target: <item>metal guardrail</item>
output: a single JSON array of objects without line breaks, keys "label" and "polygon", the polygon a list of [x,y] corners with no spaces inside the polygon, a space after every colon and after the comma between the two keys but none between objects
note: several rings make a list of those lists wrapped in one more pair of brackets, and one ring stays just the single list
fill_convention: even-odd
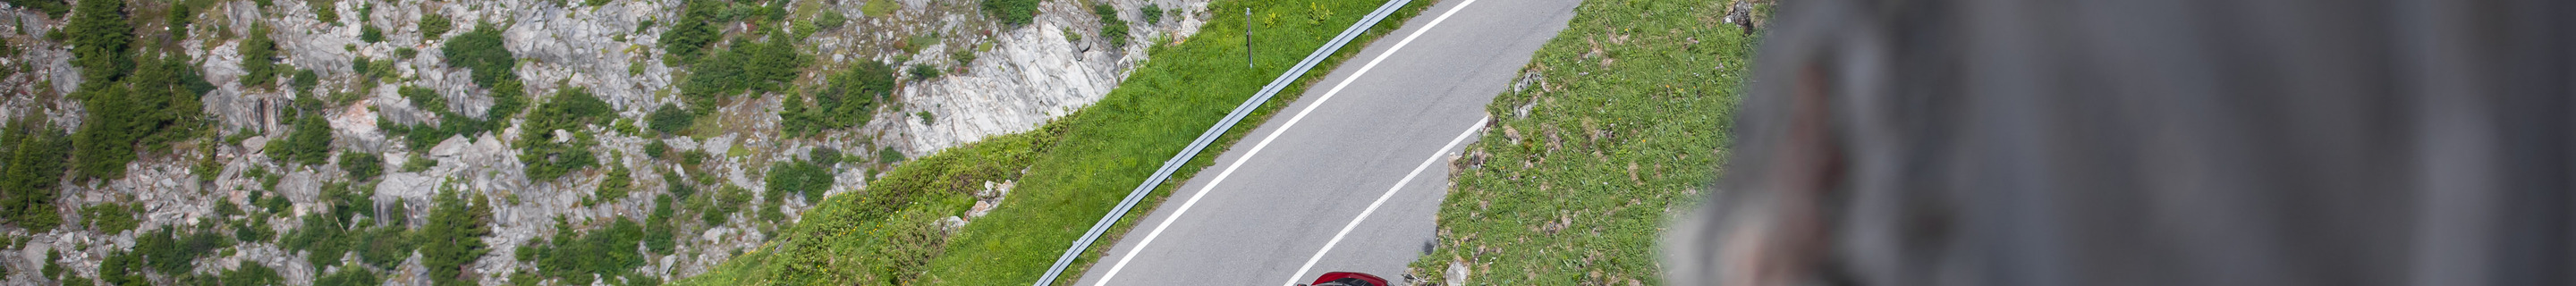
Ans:
[{"label": "metal guardrail", "polygon": [[[1349,27],[1268,84],[1195,139],[1192,143],[1163,163],[1159,169],[1134,189],[1118,205],[1099,220],[1080,238],[1073,243],[1035,284],[1039,286],[1051,285],[1065,269],[1103,234],[1113,226],[1140,201],[1165,181],[1175,172],[1243,119],[1321,62],[1413,0],[1389,0]],[[1247,33],[1250,21],[1246,18]]]}]

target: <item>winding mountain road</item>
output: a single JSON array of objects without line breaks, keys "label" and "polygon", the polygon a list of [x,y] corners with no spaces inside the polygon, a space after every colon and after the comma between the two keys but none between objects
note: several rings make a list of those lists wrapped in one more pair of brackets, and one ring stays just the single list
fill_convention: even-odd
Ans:
[{"label": "winding mountain road", "polygon": [[1369,44],[1215,160],[1215,164],[1187,181],[1110,248],[1106,255],[1086,271],[1076,285],[1290,285],[1332,271],[1354,271],[1398,280],[1406,265],[1429,250],[1435,238],[1434,217],[1448,186],[1448,161],[1487,121],[1483,108],[1515,78],[1534,52],[1566,26],[1580,0],[1440,0],[1393,32]]}]

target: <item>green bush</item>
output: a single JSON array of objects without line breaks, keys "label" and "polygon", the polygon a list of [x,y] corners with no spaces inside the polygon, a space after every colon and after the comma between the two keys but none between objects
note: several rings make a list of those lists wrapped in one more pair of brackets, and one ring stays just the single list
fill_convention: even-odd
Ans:
[{"label": "green bush", "polygon": [[267,86],[277,81],[279,67],[277,63],[279,59],[279,52],[276,44],[265,25],[254,24],[250,29],[248,37],[238,48],[241,58],[241,65],[245,73],[240,79],[242,85],[248,87],[258,87]]},{"label": "green bush", "polygon": [[914,80],[925,80],[935,78],[942,76],[942,72],[937,68],[928,64],[914,64],[908,71],[908,72]]},{"label": "green bush", "polygon": [[676,199],[688,199],[696,192],[696,188],[677,175],[666,170],[661,173],[659,177],[664,179],[667,192]]},{"label": "green bush", "polygon": [[1034,16],[1038,11],[1039,0],[980,0],[982,8],[1002,23],[1011,26],[1024,25],[1030,23]]},{"label": "green bush", "polygon": [[669,145],[664,140],[656,139],[648,139],[650,142],[644,147],[643,151],[649,158],[656,159],[662,159],[668,156],[668,154],[671,150]]},{"label": "green bush", "polygon": [[134,229],[139,226],[140,221],[135,218],[130,207],[124,204],[109,203],[83,207],[81,212],[85,220],[85,224],[89,225],[91,229],[101,233],[112,234]]},{"label": "green bush", "polygon": [[643,135],[640,128],[635,125],[638,122],[619,117],[610,124],[609,129],[617,133],[614,134],[635,136],[636,135]]},{"label": "green bush", "polygon": [[971,67],[972,62],[977,59],[977,49],[971,49],[961,48],[951,52],[951,56],[957,63],[956,65],[962,68],[967,67]]},{"label": "green bush", "polygon": [[768,22],[776,23],[785,22],[789,13],[786,9],[790,1],[770,1],[767,5],[763,5],[758,11],[759,15]]},{"label": "green bush", "polygon": [[762,203],[755,206],[755,216],[759,221],[768,222],[775,222],[784,221],[786,217],[781,206],[784,195],[771,196]]},{"label": "green bush", "polygon": [[222,219],[230,218],[245,214],[241,208],[236,204],[228,200],[217,200],[214,205],[215,218]]},{"label": "green bush", "polygon": [[517,62],[514,55],[504,47],[504,40],[500,30],[487,22],[448,41],[442,48],[443,55],[449,63],[470,69],[472,81],[481,86],[492,88],[497,91],[503,89],[499,84],[505,80],[516,81],[515,66]]},{"label": "green bush", "polygon": [[425,14],[416,25],[421,33],[424,40],[432,40],[441,39],[445,34],[453,28],[453,23],[451,19],[442,15],[434,14]]},{"label": "green bush", "polygon": [[[546,103],[542,104],[530,115],[523,128],[530,133],[520,137],[518,144],[523,150],[519,158],[528,165],[526,174],[533,180],[550,181],[572,171],[599,164],[594,154],[587,148],[593,140],[588,137],[584,125],[605,123],[613,114],[614,108],[579,87],[561,91]],[[579,135],[574,138],[558,138],[554,130],[562,130]]]},{"label": "green bush", "polygon": [[98,280],[99,284],[125,286],[145,286],[151,284],[147,277],[148,267],[141,254],[131,251],[111,251],[101,262],[98,269]]},{"label": "green bush", "polygon": [[373,272],[368,270],[352,267],[346,267],[336,272],[316,278],[312,285],[317,286],[358,286],[381,285],[386,281]]},{"label": "green bush", "polygon": [[1100,36],[1109,41],[1113,47],[1123,47],[1127,40],[1130,28],[1127,23],[1119,18],[1117,11],[1113,6],[1105,3],[1101,3],[1093,5],[1093,11],[1102,25]]},{"label": "green bush", "polygon": [[724,9],[723,3],[715,0],[687,0],[680,19],[669,29],[664,32],[659,39],[668,55],[666,59],[681,63],[693,62],[697,57],[703,55],[704,49],[715,43],[722,38],[718,16],[718,11]]},{"label": "green bush", "polygon": [[204,155],[197,159],[197,163],[191,167],[190,173],[195,174],[200,183],[213,183],[219,178],[224,167],[223,162],[215,157],[217,152],[205,152]]},{"label": "green bush", "polygon": [[811,95],[812,99],[808,101],[800,97],[791,97],[781,112],[782,133],[794,136],[809,136],[824,130],[852,128],[863,125],[873,117],[876,102],[883,100],[892,92],[895,82],[892,68],[882,63],[867,61],[849,70],[832,76],[823,88]]},{"label": "green bush", "polygon": [[144,254],[145,263],[152,269],[166,275],[184,274],[193,268],[195,259],[211,254],[216,250],[229,247],[234,243],[229,238],[211,231],[201,231],[182,233],[171,227],[164,227],[157,231],[146,233],[138,236],[133,251]]},{"label": "green bush", "polygon": [[825,10],[819,14],[813,23],[818,27],[822,29],[834,29],[846,24],[847,20],[847,16],[837,10]]},{"label": "green bush", "polygon": [[298,94],[291,100],[286,108],[280,112],[290,117],[315,116],[323,115],[327,108],[326,103],[318,99],[312,94]]},{"label": "green bush", "polygon": [[[395,203],[384,205],[383,209],[380,213],[384,219],[384,224],[388,226],[408,228],[409,226],[408,218],[410,217],[410,211],[400,200],[396,200]],[[408,237],[412,235],[407,234],[403,237]]]},{"label": "green bush", "polygon": [[795,194],[804,196],[811,200],[818,200],[835,184],[835,179],[829,167],[821,166],[809,161],[777,162],[771,166],[765,179],[767,194],[769,198],[781,198],[788,194]]},{"label": "green bush", "polygon": [[756,7],[738,3],[725,3],[723,9],[716,11],[714,15],[715,22],[733,22],[742,20],[755,14]]},{"label": "green bush", "polygon": [[265,150],[271,158],[307,165],[323,165],[328,158],[329,147],[333,139],[328,123],[321,115],[313,115],[295,116],[295,123],[291,125],[292,131],[283,140],[273,141]]},{"label": "green bush", "polygon": [[818,147],[809,150],[807,159],[820,166],[830,167],[838,163],[842,158],[842,154],[836,149],[829,147]]},{"label": "green bush", "polygon": [[733,213],[738,211],[753,198],[749,191],[738,186],[726,185],[715,194],[697,198],[692,198],[694,202],[704,207],[700,209],[702,222],[710,226],[719,225],[725,223],[728,216]]},{"label": "green bush", "polygon": [[537,106],[535,112],[530,114],[525,123],[525,130],[535,132],[536,136],[524,136],[521,138],[552,139],[551,130],[581,131],[587,125],[604,124],[612,119],[616,110],[610,105],[582,88],[568,88],[560,91],[546,102]]},{"label": "green bush", "polygon": [[645,264],[645,258],[635,250],[645,235],[643,227],[636,223],[623,219],[611,219],[609,227],[587,233],[576,231],[567,225],[559,225],[555,236],[549,239],[549,244],[527,248],[536,259],[538,272],[545,277],[564,279],[570,285],[593,285],[593,275],[609,277],[615,277]]},{"label": "green bush", "polygon": [[598,165],[595,155],[585,147],[594,143],[585,132],[577,134],[576,138],[567,142],[558,142],[546,141],[525,143],[519,159],[527,163],[526,175],[529,179],[539,181],[552,181],[574,171]]},{"label": "green bush", "polygon": [[371,19],[375,18],[371,16],[374,9],[373,2],[360,1],[360,6],[356,10],[359,14],[357,18],[360,23],[365,23]]},{"label": "green bush", "polygon": [[711,157],[706,151],[702,149],[696,150],[688,150],[680,153],[682,164],[692,167],[700,165],[709,157]]},{"label": "green bush", "polygon": [[308,69],[298,69],[291,78],[290,85],[293,88],[306,93],[311,93],[313,88],[319,84],[319,76],[314,70]]},{"label": "green bush", "polygon": [[236,241],[245,242],[266,242],[278,236],[273,229],[268,228],[264,219],[254,216],[252,219],[244,220],[243,224],[235,226],[233,235]]},{"label": "green bush", "polygon": [[372,199],[374,187],[367,185],[356,185],[346,182],[330,182],[323,185],[320,189],[319,203],[328,206],[326,214],[344,223],[356,223],[360,225],[349,229],[354,231],[363,230],[364,224],[369,223],[360,218],[361,214],[373,216],[375,205]]},{"label": "green bush", "polygon": [[515,80],[505,80],[493,89],[492,96],[495,102],[485,113],[485,119],[477,119],[450,111],[442,96],[429,89],[407,86],[397,92],[412,102],[415,107],[439,116],[442,120],[435,125],[425,124],[386,127],[387,132],[392,135],[404,136],[411,148],[426,149],[453,135],[472,135],[505,127],[508,118],[524,108],[526,100],[519,82]]},{"label": "green bush", "polygon": [[66,271],[61,266],[61,257],[59,248],[48,248],[44,261],[44,265],[40,271],[41,276],[53,279],[61,279],[61,274]]},{"label": "green bush", "polygon": [[282,286],[286,281],[286,276],[279,276],[275,268],[268,268],[268,265],[260,265],[260,263],[242,263],[239,268],[232,268],[232,271],[224,271],[218,281],[224,281],[224,286]]},{"label": "green bush", "polygon": [[890,164],[902,161],[906,159],[903,154],[892,147],[883,147],[877,154],[878,164]]},{"label": "green bush", "polygon": [[353,73],[361,77],[363,82],[365,77],[373,76],[372,72],[374,72],[372,64],[376,62],[365,56],[355,56],[351,61],[351,65],[350,66],[353,71]]},{"label": "green bush", "polygon": [[[775,92],[788,90],[790,83],[798,77],[804,63],[810,62],[809,57],[796,52],[792,42],[785,37],[770,37],[765,43],[737,39],[730,49],[713,55],[693,65],[693,72],[680,87],[682,94],[694,106],[714,106],[716,102],[747,91],[758,92]],[[770,34],[782,34],[773,30]]]},{"label": "green bush", "polygon": [[671,224],[670,220],[675,214],[673,195],[661,195],[654,198],[655,205],[652,212],[647,218],[644,236],[642,241],[649,252],[661,254],[673,254],[676,246],[676,230]]},{"label": "green bush", "polygon": [[282,285],[286,281],[274,269],[255,262],[244,262],[234,269],[222,271],[220,280],[225,285]]},{"label": "green bush", "polygon": [[[500,82],[489,95],[496,103],[486,109],[484,117],[487,121],[504,121],[524,111],[527,107],[529,97],[526,93],[522,84],[512,75],[512,79]],[[498,129],[498,125],[488,129]]]},{"label": "green bush", "polygon": [[308,251],[305,257],[311,265],[318,267],[337,265],[349,251],[355,239],[348,234],[348,226],[336,217],[327,215],[304,215],[300,226],[283,237],[279,244],[286,249]]},{"label": "green bush", "polygon": [[617,166],[610,171],[596,190],[594,196],[596,201],[603,202],[611,202],[625,198],[630,194],[633,184],[631,170],[623,166]]},{"label": "green bush", "polygon": [[365,42],[370,43],[375,43],[382,42],[384,39],[383,31],[372,24],[363,25],[361,29],[360,39]]},{"label": "green bush", "polygon": [[372,230],[360,235],[358,249],[361,260],[366,263],[388,269],[397,267],[412,255],[417,246],[413,241],[413,232],[409,231],[398,225],[390,225],[394,220],[388,219],[389,224],[378,226]]},{"label": "green bush", "polygon": [[32,9],[42,12],[48,16],[59,18],[72,9],[64,0],[6,0],[5,2],[14,6]]},{"label": "green bush", "polygon": [[339,15],[337,14],[336,7],[338,0],[307,0],[307,6],[316,15],[316,19],[327,25],[336,25],[339,21]]},{"label": "green bush", "polygon": [[695,114],[673,104],[665,104],[649,115],[650,128],[665,134],[678,134],[694,123]]},{"label": "green bush", "polygon": [[436,166],[439,163],[435,160],[423,157],[416,154],[405,162],[401,170],[403,172],[420,172],[425,171],[432,167]]},{"label": "green bush", "polygon": [[434,90],[413,86],[407,85],[399,88],[397,94],[409,100],[414,108],[434,114],[444,116],[450,115],[448,108],[443,96],[439,95]]},{"label": "green bush", "polygon": [[366,181],[371,180],[382,173],[383,160],[379,155],[367,152],[344,152],[340,157],[339,166],[348,173],[349,180],[356,181]]},{"label": "green bush", "polygon": [[1164,11],[1160,8],[1158,4],[1151,4],[1149,3],[1140,10],[1142,20],[1149,24],[1159,24],[1159,22],[1163,20]]}]

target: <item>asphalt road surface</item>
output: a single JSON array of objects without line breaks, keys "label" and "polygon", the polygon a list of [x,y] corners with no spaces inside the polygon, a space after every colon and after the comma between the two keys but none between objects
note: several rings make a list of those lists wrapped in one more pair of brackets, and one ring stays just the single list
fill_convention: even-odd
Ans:
[{"label": "asphalt road surface", "polygon": [[1440,0],[1397,30],[1377,39],[1217,158],[1214,165],[1191,178],[1113,245],[1076,285],[1288,285],[1334,271],[1364,272],[1397,281],[1407,264],[1429,250],[1435,238],[1434,218],[1448,186],[1449,160],[1485,120],[1484,107],[1515,78],[1537,48],[1563,30],[1579,0]]}]

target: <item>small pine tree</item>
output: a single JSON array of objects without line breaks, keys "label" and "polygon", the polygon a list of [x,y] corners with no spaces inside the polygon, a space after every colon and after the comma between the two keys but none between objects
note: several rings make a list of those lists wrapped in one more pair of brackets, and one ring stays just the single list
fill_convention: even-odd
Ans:
[{"label": "small pine tree", "polygon": [[464,274],[464,268],[488,253],[487,246],[481,238],[491,232],[492,211],[487,198],[481,195],[467,194],[452,189],[443,191],[436,200],[429,221],[419,242],[423,245],[421,252],[433,284],[442,286],[459,285],[474,285]]}]

